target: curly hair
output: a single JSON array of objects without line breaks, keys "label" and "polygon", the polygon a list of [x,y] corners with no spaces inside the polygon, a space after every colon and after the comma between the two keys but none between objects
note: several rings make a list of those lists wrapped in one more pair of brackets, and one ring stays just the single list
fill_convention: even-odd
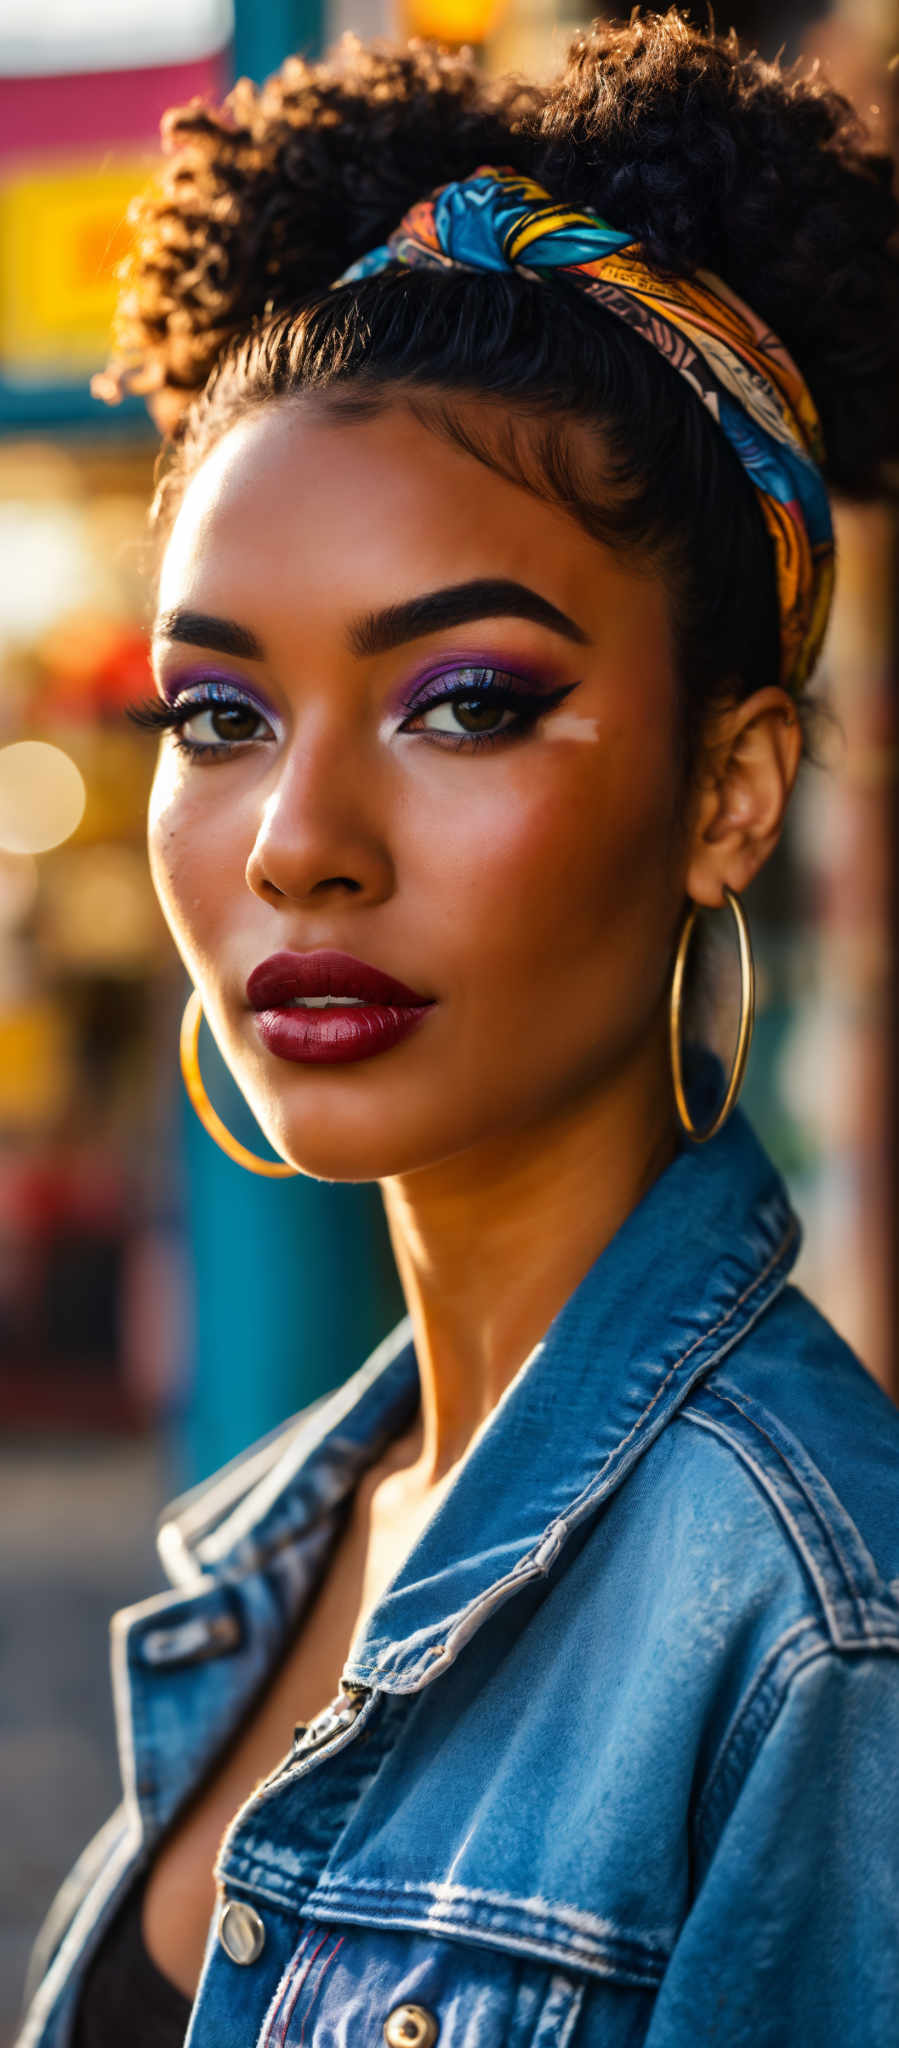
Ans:
[{"label": "curly hair", "polygon": [[[386,237],[416,198],[488,161],[528,173],[563,203],[590,207],[643,243],[650,264],[678,273],[714,270],[772,326],[798,362],[821,414],[831,487],[860,498],[888,490],[899,451],[899,215],[891,156],[873,146],[851,104],[822,78],[742,52],[735,35],[697,28],[674,8],[617,26],[599,20],[573,40],[562,75],[546,84],[484,77],[473,58],[415,40],[402,49],[347,37],[320,63],[291,58],[260,90],[242,80],[218,111],[197,101],[166,116],[162,135],[170,160],[137,206],[105,396],[125,388],[162,391],[185,407],[156,506],[163,524],[202,454],[244,409],[311,388],[353,391],[355,414],[401,384],[431,426],[564,507],[609,546],[642,550],[668,578],[687,726],[694,735],[725,677],[745,694],[776,678],[778,626],[773,558],[754,490],[724,437],[675,371],[621,324],[561,284],[550,292],[517,274],[425,271],[381,274],[330,290],[342,269]],[[461,395],[505,401],[511,423],[500,450],[454,401]],[[565,437],[571,418],[595,426],[602,458],[589,480]],[[531,424],[525,438],[511,424],[523,415]]]}]

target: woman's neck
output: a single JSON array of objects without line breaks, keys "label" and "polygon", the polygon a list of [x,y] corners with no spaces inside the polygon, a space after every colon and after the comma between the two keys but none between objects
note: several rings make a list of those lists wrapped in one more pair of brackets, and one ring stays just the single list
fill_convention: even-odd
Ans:
[{"label": "woman's neck", "polygon": [[412,1323],[422,1387],[421,1454],[407,1478],[411,1489],[433,1489],[463,1457],[473,1436],[572,1291],[676,1151],[676,1130],[667,1068],[655,1041],[643,1056],[586,1104],[583,1099],[557,1116],[555,1124],[497,1140],[428,1169],[381,1183],[391,1240]]}]

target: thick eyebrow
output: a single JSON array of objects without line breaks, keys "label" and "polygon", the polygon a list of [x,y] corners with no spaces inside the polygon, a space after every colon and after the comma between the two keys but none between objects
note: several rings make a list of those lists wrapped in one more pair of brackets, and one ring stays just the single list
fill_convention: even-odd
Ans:
[{"label": "thick eyebrow", "polygon": [[177,608],[158,615],[153,628],[152,641],[171,640],[210,649],[239,658],[261,660],[265,657],[262,644],[250,630],[232,621],[186,608]]},{"label": "thick eyebrow", "polygon": [[569,616],[524,584],[509,579],[478,579],[443,588],[364,616],[352,625],[347,636],[351,650],[359,656],[375,656],[423,634],[492,617],[520,617],[545,626],[579,645],[590,644],[589,635]]},{"label": "thick eyebrow", "polygon": [[[512,579],[474,579],[464,583],[439,589],[367,614],[352,623],[346,636],[351,651],[359,657],[373,657],[428,633],[493,617],[519,617],[545,626],[578,645],[590,644],[589,635],[570,617],[531,588]],[[264,660],[264,649],[256,634],[236,622],[186,608],[176,608],[159,615],[153,630],[153,641],[170,640],[211,649],[233,657]]]}]

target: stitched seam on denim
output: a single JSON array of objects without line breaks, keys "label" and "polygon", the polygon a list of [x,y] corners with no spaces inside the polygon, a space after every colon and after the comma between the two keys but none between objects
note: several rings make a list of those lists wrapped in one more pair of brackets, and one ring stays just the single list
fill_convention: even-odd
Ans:
[{"label": "stitched seam on denim", "polygon": [[[787,1670],[779,1686],[776,1672],[769,1673],[767,1687],[756,1694],[747,1711],[746,1722],[736,1731],[731,1748],[734,1752],[740,1743],[748,1752],[747,1760],[738,1765],[738,1784],[729,1805],[718,1826],[717,1835],[719,1839],[757,1758],[788,1698],[790,1683],[797,1672],[814,1663],[834,1655],[833,1646],[817,1644],[792,1656],[787,1652],[783,1660]],[[704,1843],[707,1841],[712,1818],[707,1808],[701,1831]]]},{"label": "stitched seam on denim", "polygon": [[107,1865],[115,1859],[122,1843],[129,1838],[128,1817],[122,1800],[103,1825],[90,1839],[51,1901],[32,1941],[18,2019],[23,2021],[48,1974],[75,1918],[98,1883]]},{"label": "stitched seam on denim", "polygon": [[[230,1887],[243,1889],[255,1899],[261,1899],[276,1908],[300,1914],[313,1887],[312,1882],[303,1884],[297,1881],[283,1878],[279,1885],[266,1884],[264,1873],[253,1857],[234,1854],[230,1857],[225,1870],[216,1872]],[[272,1863],[269,1867],[277,1872],[277,1866]]]},{"label": "stitched seam on denim", "polygon": [[[863,1631],[865,1624],[865,1598],[839,1542],[836,1532],[811,1492],[803,1476],[792,1463],[787,1454],[761,1422],[748,1412],[734,1395],[716,1388],[707,1390],[712,1397],[732,1407],[741,1415],[748,1426],[770,1447],[778,1461],[788,1472],[806,1504],[809,1513],[832,1552],[842,1572],[857,1612],[858,1625]],[[870,1564],[876,1583],[880,1580],[872,1558]],[[861,1547],[862,1540],[858,1532],[853,1531]]]},{"label": "stitched seam on denim", "polygon": [[129,1626],[120,1623],[118,1614],[113,1614],[110,1625],[110,1659],[115,1729],[119,1753],[124,1805],[127,1813],[136,1823],[141,1835],[147,1829],[151,1816],[145,1810],[137,1788],[137,1737],[140,1718],[136,1710],[128,1653]]},{"label": "stitched seam on denim", "polygon": [[326,1531],[328,1524],[338,1522],[343,1503],[339,1501],[328,1507],[317,1506],[302,1523],[286,1525],[277,1535],[272,1534],[264,1547],[256,1548],[249,1536],[220,1562],[210,1565],[210,1575],[218,1575],[223,1583],[240,1585],[244,1580],[268,1576],[277,1571],[281,1554],[291,1550]]},{"label": "stitched seam on denim", "polygon": [[299,1947],[290,1957],[275,1988],[264,2016],[259,2038],[261,2048],[269,2048],[271,2037],[271,2031],[281,2012],[285,1999],[309,1942],[311,1931],[308,1927]]},{"label": "stitched seam on denim", "polygon": [[310,1997],[303,2018],[299,2039],[298,2048],[303,2048],[306,2032],[306,2027],[312,2008],[319,1993],[323,1979],[344,1942],[345,1938],[342,1934],[320,1969],[310,1993]]},{"label": "stitched seam on denim", "polygon": [[[478,1614],[483,1601],[511,1588],[520,1576],[534,1576],[534,1561],[557,1526],[567,1535],[572,1521],[582,1508],[590,1504],[601,1490],[611,1469],[643,1426],[675,1377],[695,1352],[711,1342],[744,1304],[761,1288],[782,1260],[797,1233],[797,1220],[792,1216],[783,1236],[763,1267],[714,1325],[700,1335],[673,1363],[653,1396],[627,1433],[611,1451],[598,1472],[569,1505],[564,1517],[555,1518],[532,1551],[509,1574],[469,1607],[457,1611],[449,1628],[445,1621],[440,1625],[448,1635],[471,1614]],[[398,1647],[392,1661],[378,1667],[381,1682],[393,1676],[408,1653],[408,1640]],[[405,1674],[410,1685],[427,1673],[423,1660]],[[433,1635],[433,1627],[417,1634]]]},{"label": "stitched seam on denim", "polygon": [[[523,1577],[529,1578],[534,1576],[530,1553],[524,1557],[502,1578],[496,1581],[476,1600],[460,1607],[441,1619],[439,1626],[442,1636],[451,1637],[473,1608],[478,1611],[484,1603],[499,1604],[501,1597]],[[430,1649],[437,1624],[430,1622],[409,1633],[395,1649],[395,1654],[376,1665],[378,1680],[383,1681],[401,1668],[410,1648],[419,1643],[425,1644],[425,1658],[430,1660]],[[425,1667],[425,1661],[420,1661],[405,1675],[411,1679],[417,1677]],[[345,1671],[349,1674],[355,1668],[348,1664]]]},{"label": "stitched seam on denim", "polygon": [[[136,1829],[137,1816],[132,1811],[127,1817],[127,1829],[114,1846],[111,1860],[104,1865],[80,1901],[63,1938],[25,2016],[30,2039],[36,2041],[50,2037],[50,2029],[59,2016],[60,2006],[76,1971],[84,1972],[124,1893],[125,1883],[139,1866],[141,1842]],[[94,1896],[99,1889],[101,1893],[99,1900]]]},{"label": "stitched seam on denim", "polygon": [[277,2048],[285,2048],[287,2034],[300,1993],[321,1950],[325,1946],[328,1936],[326,1931],[312,1952],[306,1959],[298,1975],[289,2000],[285,2000],[285,2006],[279,2022]]},{"label": "stitched seam on denim", "polygon": [[[323,1932],[318,1944],[311,1954],[305,1957],[298,1970],[296,1965],[306,1946],[305,1939],[297,1956],[292,1959],[288,1978],[280,2005],[273,2018],[271,2033],[263,2035],[263,2048],[283,2048],[287,2032],[300,1991],[317,1956],[327,1940],[327,1932]],[[273,2038],[277,2026],[277,2039]]]},{"label": "stitched seam on denim", "polygon": [[[233,1855],[241,1853],[232,1849],[232,1837],[237,1831],[243,1815],[252,1807],[254,1822],[265,1812],[270,1801],[278,1798],[287,1786],[293,1786],[339,1754],[361,1733],[375,1712],[379,1702],[379,1695],[373,1692],[366,1700],[355,1719],[349,1726],[336,1734],[329,1743],[293,1765],[277,1766],[275,1773],[254,1792],[228,1824],[219,1844],[213,1869],[214,1876],[224,1876]],[[245,1841],[246,1848],[255,1857],[257,1853],[255,1836],[249,1834]],[[263,1849],[260,1860],[268,1860]]]},{"label": "stitched seam on denim", "polygon": [[[362,1927],[371,1933],[383,1928],[428,1934],[520,1956],[526,1960],[541,1960],[575,1967],[589,1974],[645,1988],[656,1988],[662,1979],[669,1957],[655,1959],[646,1954],[635,1962],[613,1952],[610,1943],[592,1949],[569,1940],[557,1942],[503,1928],[483,1927],[474,1921],[441,1920],[435,1912],[417,1914],[406,1907],[386,1910],[373,1920],[371,1905],[361,1904],[356,1909],[349,1903],[328,1900],[323,1909],[329,1920]],[[305,1909],[312,1917],[318,1913],[319,1900],[312,1896]]]},{"label": "stitched seam on denim", "polygon": [[[706,1777],[704,1785],[696,1803],[694,1825],[697,1835],[704,1834],[706,1810],[714,1792],[719,1773],[723,1768],[742,1723],[752,1709],[754,1701],[767,1683],[784,1651],[798,1637],[821,1626],[814,1618],[804,1617],[793,1624],[773,1643],[733,1712]],[[819,1648],[827,1647],[819,1641]]]},{"label": "stitched seam on denim", "polygon": [[[407,1924],[460,1936],[481,1931],[485,1938],[517,1937],[525,1942],[525,1952],[540,1941],[545,1949],[584,1961],[597,1954],[629,1964],[637,1962],[655,1970],[657,1978],[668,1962],[670,1948],[655,1946],[650,1939],[616,1930],[597,1921],[594,1939],[574,1926],[565,1926],[558,1908],[546,1913],[542,1924],[534,1914],[520,1912],[520,1927],[501,1927],[485,1916],[473,1917],[441,1915],[439,1908],[453,1903],[432,1898],[428,1886],[402,1888],[363,1879],[346,1884],[321,1882],[300,1902],[288,1885],[275,1892],[264,1887],[252,1862],[236,1856],[227,1874],[229,1883],[245,1883],[255,1897],[265,1897],[274,1904],[313,1913],[338,1916],[350,1915],[357,1895],[368,1891],[377,1894],[377,1905],[385,1909],[380,1919],[394,1919],[393,1906],[406,1915],[418,1905],[418,1916]],[[380,1920],[371,1920],[376,1908],[374,1899],[360,1897],[356,1918],[361,1925],[378,1926]],[[246,1872],[241,1878],[241,1862]]]},{"label": "stitched seam on denim", "polygon": [[[899,1637],[872,1638],[864,1635],[854,1639],[846,1639],[837,1644],[820,1644],[784,1658],[785,1671],[780,1679],[776,1673],[769,1674],[769,1689],[772,1695],[772,1706],[766,1722],[756,1737],[748,1760],[743,1768],[737,1789],[718,1828],[719,1838],[763,1745],[788,1699],[791,1686],[797,1674],[813,1663],[828,1659],[842,1662],[844,1655],[859,1656],[884,1652],[889,1655],[899,1655]],[[704,1817],[701,1830],[703,1837],[707,1836],[711,1818]],[[757,1695],[756,1702],[749,1706],[747,1719],[751,1720],[755,1705],[762,1695]],[[746,1745],[752,1742],[752,1729],[747,1727]],[[744,1738],[740,1729],[735,1736],[735,1743]],[[697,1821],[697,1836],[700,1831]]]},{"label": "stitched seam on denim", "polygon": [[289,1987],[311,1936],[311,1929],[308,1928],[299,1947],[290,1957],[274,1990],[264,2017],[259,2039],[262,2048],[269,2048],[271,2030],[280,2012]]},{"label": "stitched seam on denim", "polygon": [[672,1365],[662,1382],[629,1431],[609,1455],[600,1471],[570,1506],[564,1519],[585,1500],[589,1500],[611,1465],[620,1455],[643,1426],[674,1378],[692,1355],[718,1335],[722,1328],[764,1282],[780,1260],[796,1232],[796,1224],[794,1218],[775,1251],[755,1278],[731,1306],[707,1332],[702,1333]]},{"label": "stitched seam on denim", "polygon": [[[322,1406],[330,1404],[338,1411],[331,1426],[310,1443],[307,1459],[285,1472],[284,1487],[295,1484],[308,1462],[324,1450],[330,1439],[337,1436],[341,1424],[346,1422],[401,1358],[410,1341],[410,1320],[405,1316],[343,1386],[324,1397]],[[220,1570],[232,1563],[231,1552],[221,1537],[231,1521],[239,1524],[231,1542],[235,1555],[243,1560],[245,1570],[252,1571],[264,1567],[268,1556],[268,1543],[252,1528],[241,1531],[239,1525],[242,1510],[255,1488],[251,1488],[197,1545],[197,1555],[207,1552],[206,1562]],[[345,1488],[339,1497],[328,1499],[326,1489],[318,1504],[320,1515],[337,1508],[347,1492]],[[297,1517],[289,1517],[290,1535],[283,1528],[276,1532],[276,1545],[296,1539]],[[270,1479],[280,1460],[275,1460],[269,1472],[263,1475],[260,1486]],[[297,1438],[302,1441],[303,1425],[301,1421],[297,1426]],[[273,1498],[266,1512],[274,1512],[277,1501]],[[281,1455],[285,1460],[292,1447],[288,1443]],[[319,1479],[318,1492],[323,1493]]]},{"label": "stitched seam on denim", "polygon": [[[584,1997],[584,1985],[571,1985],[563,1977],[560,1984],[568,1993],[569,2005],[563,2021],[561,2031],[556,2031],[554,2038],[554,2048],[568,2048],[582,2009]],[[555,1993],[556,1979],[551,1982],[546,2007]],[[541,2014],[541,2026],[544,2015]]]},{"label": "stitched seam on denim", "polygon": [[833,1599],[816,1557],[806,1541],[789,1508],[763,1465],[756,1460],[737,1434],[724,1423],[694,1408],[689,1414],[685,1410],[682,1419],[713,1435],[728,1446],[733,1456],[749,1471],[785,1526],[816,1590],[832,1642],[837,1643],[840,1638],[839,1607]]},{"label": "stitched seam on denim", "polygon": [[[602,1467],[570,1505],[565,1516],[555,1519],[566,1527],[568,1518],[585,1502],[590,1500],[611,1466],[641,1429],[675,1377],[694,1353],[712,1341],[737,1312],[763,1284],[784,1255],[796,1233],[796,1221],[793,1217],[777,1247],[760,1271],[714,1325],[700,1335],[673,1363],[652,1397],[630,1429],[609,1454]],[[541,1540],[541,1545],[549,1533],[549,1529]],[[555,1523],[548,1526],[551,1531]]]},{"label": "stitched seam on denim", "polygon": [[780,1260],[796,1234],[797,1226],[795,1218],[792,1218],[777,1247],[760,1271],[719,1319],[708,1331],[701,1333],[672,1366],[650,1402],[612,1455],[620,1454],[634,1435],[639,1430],[675,1375],[694,1353],[712,1340],[760,1286]]},{"label": "stitched seam on denim", "polygon": [[398,1884],[363,1878],[329,1880],[326,1875],[315,1889],[316,1901],[327,1905],[330,1896],[352,1899],[357,1893],[374,1893],[380,1900],[413,1903],[451,1910],[456,1906],[469,1908],[476,1913],[495,1909],[508,1918],[514,1915],[527,1926],[564,1929],[567,1937],[667,1962],[671,1945],[660,1936],[633,1933],[605,1918],[538,1898],[528,1900],[484,1889],[438,1883]]}]

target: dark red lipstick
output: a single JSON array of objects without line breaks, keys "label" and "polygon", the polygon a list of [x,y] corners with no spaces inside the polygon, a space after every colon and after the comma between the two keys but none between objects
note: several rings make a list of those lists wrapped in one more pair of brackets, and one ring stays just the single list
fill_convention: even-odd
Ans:
[{"label": "dark red lipstick", "polygon": [[263,1043],[280,1058],[309,1063],[346,1063],[367,1058],[391,1048],[416,1028],[434,1002],[377,968],[340,952],[327,950],[303,954],[281,950],[260,964],[248,978],[246,993]]}]

